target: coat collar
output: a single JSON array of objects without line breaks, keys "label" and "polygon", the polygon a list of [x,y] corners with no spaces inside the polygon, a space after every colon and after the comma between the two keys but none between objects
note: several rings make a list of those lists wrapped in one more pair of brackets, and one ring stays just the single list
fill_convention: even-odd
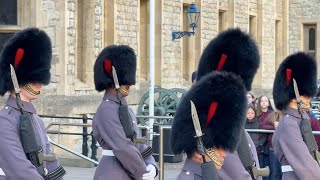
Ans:
[{"label": "coat collar", "polygon": [[188,158],[187,158],[185,163],[182,169],[184,171],[188,171],[199,176],[202,176],[202,173],[201,164],[194,161]]},{"label": "coat collar", "polygon": [[[22,101],[23,105],[22,109],[27,112],[31,113],[36,114],[36,110],[32,103],[30,102]],[[6,105],[18,110],[19,110],[19,109],[16,102],[16,98],[11,95],[10,95],[6,103]]]},{"label": "coat collar", "polygon": [[[103,99],[104,101],[109,100],[114,102],[118,104],[120,104],[120,100],[118,99],[116,95],[110,92],[106,92],[104,95]],[[128,104],[127,103],[125,99],[126,98],[121,97],[121,103],[124,105]]]},{"label": "coat collar", "polygon": [[[299,119],[301,119],[301,115],[299,113],[297,109],[294,109],[290,107],[288,107],[284,110],[283,114],[285,115],[289,115]],[[303,119],[310,119],[309,115],[303,110],[302,111]]]}]

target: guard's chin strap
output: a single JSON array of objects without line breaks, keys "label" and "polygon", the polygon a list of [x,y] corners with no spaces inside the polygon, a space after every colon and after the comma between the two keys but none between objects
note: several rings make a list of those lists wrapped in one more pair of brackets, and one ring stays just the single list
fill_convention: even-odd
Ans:
[{"label": "guard's chin strap", "polygon": [[310,109],[311,108],[310,103],[306,103],[301,100],[301,101],[299,104],[297,100],[293,101],[298,104],[297,105],[301,107],[303,109]]},{"label": "guard's chin strap", "polygon": [[210,149],[207,149],[206,153],[213,162],[217,165],[221,167],[222,167],[223,163],[223,162],[220,161],[217,156],[213,148],[208,148]]},{"label": "guard's chin strap", "polygon": [[22,87],[30,94],[34,96],[38,96],[40,93],[40,91],[36,91],[31,88],[28,84],[27,84]]},{"label": "guard's chin strap", "polygon": [[126,95],[129,95],[129,91],[125,90],[121,85],[120,87],[120,91]]}]

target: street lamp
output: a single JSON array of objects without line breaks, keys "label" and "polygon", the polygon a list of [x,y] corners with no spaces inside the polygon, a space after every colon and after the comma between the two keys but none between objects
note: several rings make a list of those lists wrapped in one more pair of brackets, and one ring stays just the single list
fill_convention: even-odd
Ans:
[{"label": "street lamp", "polygon": [[200,10],[198,9],[197,8],[194,2],[193,0],[193,2],[189,7],[186,12],[187,12],[187,16],[189,25],[192,29],[192,32],[186,31],[172,32],[172,40],[179,39],[184,36],[187,35],[190,37],[190,36],[195,34],[195,29],[197,26],[197,25],[199,18],[200,14]]}]

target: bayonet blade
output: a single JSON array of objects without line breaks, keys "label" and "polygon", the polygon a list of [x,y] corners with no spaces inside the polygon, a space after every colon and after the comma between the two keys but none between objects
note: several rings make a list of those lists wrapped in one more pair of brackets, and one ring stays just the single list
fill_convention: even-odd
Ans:
[{"label": "bayonet blade", "polygon": [[199,120],[196,108],[194,103],[190,100],[191,105],[191,109],[193,124],[195,129],[196,135],[196,137],[201,137],[203,135],[202,132],[201,126]]},{"label": "bayonet blade", "polygon": [[20,90],[18,82],[15,71],[12,65],[10,64],[11,77],[14,88],[16,94],[21,92],[20,91]]},{"label": "bayonet blade", "polygon": [[119,89],[120,88],[118,79],[116,69],[115,70],[114,66],[112,66],[112,73],[115,86],[116,89]]},{"label": "bayonet blade", "polygon": [[301,101],[300,96],[297,84],[295,79],[293,77],[293,83],[295,95],[298,102],[299,104]]}]

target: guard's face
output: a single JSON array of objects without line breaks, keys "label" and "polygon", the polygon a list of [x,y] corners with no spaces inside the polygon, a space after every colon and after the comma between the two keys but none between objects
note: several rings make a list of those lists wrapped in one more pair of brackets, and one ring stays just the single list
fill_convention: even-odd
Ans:
[{"label": "guard's face", "polygon": [[303,103],[302,104],[302,108],[308,111],[309,109],[310,111],[311,106],[310,105],[312,98],[310,97],[304,96],[300,96],[301,99]]},{"label": "guard's face", "polygon": [[311,97],[304,96],[300,96],[301,100],[305,103],[311,103]]},{"label": "guard's face", "polygon": [[129,95],[130,91],[130,89],[131,85],[121,85],[120,88],[120,92],[123,97],[125,97]]},{"label": "guard's face", "polygon": [[42,89],[42,84],[40,83],[28,83],[27,85],[23,86],[19,89],[21,89],[21,95],[25,97],[26,99],[30,101],[36,99],[37,99],[37,98],[40,93],[41,87]]},{"label": "guard's face", "polygon": [[[224,163],[224,159],[225,159],[227,153],[226,150],[225,150],[221,148],[213,148],[215,149],[215,153],[219,160],[223,163]],[[221,169],[221,166],[220,166],[216,164],[215,165],[217,170]]]}]

